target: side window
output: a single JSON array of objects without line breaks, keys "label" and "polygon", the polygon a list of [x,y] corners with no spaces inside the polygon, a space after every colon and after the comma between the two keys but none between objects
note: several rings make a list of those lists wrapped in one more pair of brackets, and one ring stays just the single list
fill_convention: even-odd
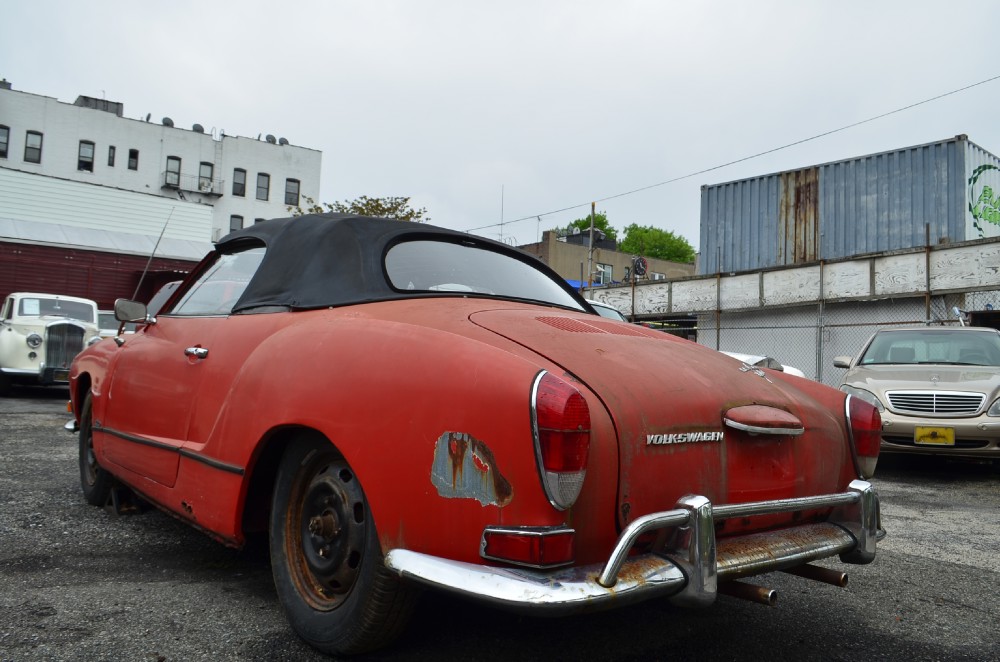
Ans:
[{"label": "side window", "polygon": [[169,313],[176,315],[228,315],[242,294],[259,266],[266,250],[262,247],[256,247],[237,253],[221,255],[192,285]]},{"label": "side window", "polygon": [[612,283],[613,269],[613,265],[597,263],[595,270],[596,272],[594,282],[595,285],[606,285]]},{"label": "side window", "polygon": [[258,173],[257,177],[256,198],[258,200],[267,201],[269,198],[269,188],[270,176],[266,173]]},{"label": "side window", "polygon": [[285,197],[284,201],[286,205],[297,206],[299,205],[299,199],[300,181],[296,179],[286,179],[285,192]]},{"label": "side window", "polygon": [[27,131],[24,154],[24,161],[37,164],[41,162],[43,136],[42,133],[35,131]]},{"label": "side window", "polygon": [[244,169],[236,168],[233,173],[233,178],[232,195],[240,197],[245,197],[246,185],[246,172]]},{"label": "side window", "polygon": [[93,172],[94,168],[94,162],[95,144],[91,141],[82,140],[79,142],[78,155],[78,170],[83,171]]},{"label": "side window", "polygon": [[128,170],[138,170],[139,155],[139,151],[136,149],[129,149],[128,166]]},{"label": "side window", "polygon": [[4,125],[0,125],[0,158],[6,159],[8,155],[9,138],[10,128]]},{"label": "side window", "polygon": [[173,156],[167,156],[166,167],[164,182],[165,186],[176,187],[180,187],[181,158]]}]

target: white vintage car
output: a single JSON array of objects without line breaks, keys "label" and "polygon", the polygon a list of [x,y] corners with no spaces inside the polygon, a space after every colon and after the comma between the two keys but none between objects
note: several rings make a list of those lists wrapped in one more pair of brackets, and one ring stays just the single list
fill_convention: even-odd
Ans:
[{"label": "white vintage car", "polygon": [[64,385],[68,383],[68,371],[73,358],[89,343],[99,339],[97,303],[88,299],[58,295],[22,292],[9,294],[4,301],[0,317],[0,396],[8,395],[12,385]]}]

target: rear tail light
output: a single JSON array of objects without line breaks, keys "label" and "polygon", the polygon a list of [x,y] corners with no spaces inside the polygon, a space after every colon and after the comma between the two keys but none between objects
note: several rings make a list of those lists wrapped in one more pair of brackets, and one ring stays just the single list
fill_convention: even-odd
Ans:
[{"label": "rear tail light", "polygon": [[871,478],[874,474],[880,449],[881,439],[881,416],[877,408],[862,399],[848,395],[846,403],[846,410],[851,437],[859,473],[862,478]]},{"label": "rear tail light", "polygon": [[547,568],[570,564],[574,557],[574,530],[565,528],[515,528],[489,527],[483,531],[481,554],[484,558],[537,568]]},{"label": "rear tail light", "polygon": [[591,423],[588,404],[576,388],[543,370],[536,378],[532,388],[531,403],[531,419],[538,467],[547,497],[554,507],[562,511],[570,508],[579,496],[585,475],[589,452]]}]

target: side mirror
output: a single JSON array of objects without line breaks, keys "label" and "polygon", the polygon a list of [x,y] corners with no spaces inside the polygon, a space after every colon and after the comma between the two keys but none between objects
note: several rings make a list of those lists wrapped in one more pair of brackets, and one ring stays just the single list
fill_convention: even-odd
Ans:
[{"label": "side mirror", "polygon": [[833,363],[834,367],[846,369],[850,368],[850,365],[852,361],[852,357],[848,356],[838,356],[833,359]]},{"label": "side mirror", "polygon": [[115,318],[120,322],[150,323],[155,321],[147,316],[147,309],[145,303],[123,299],[116,299],[114,307]]}]

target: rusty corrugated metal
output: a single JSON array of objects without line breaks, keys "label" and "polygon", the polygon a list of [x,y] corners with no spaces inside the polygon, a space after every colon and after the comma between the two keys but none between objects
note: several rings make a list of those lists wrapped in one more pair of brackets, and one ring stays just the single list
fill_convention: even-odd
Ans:
[{"label": "rusty corrugated metal", "polygon": [[778,262],[785,265],[798,264],[818,259],[819,214],[818,177],[818,167],[779,174],[780,196],[778,226]]}]

